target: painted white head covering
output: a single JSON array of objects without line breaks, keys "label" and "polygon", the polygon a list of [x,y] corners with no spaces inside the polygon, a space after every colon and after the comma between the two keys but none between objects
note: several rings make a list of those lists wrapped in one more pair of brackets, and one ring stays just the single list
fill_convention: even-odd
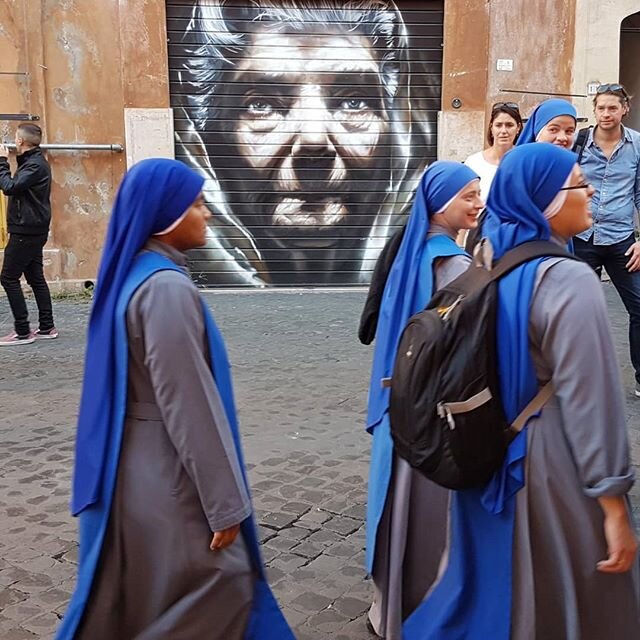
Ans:
[{"label": "painted white head covering", "polygon": [[189,209],[187,209],[184,213],[165,229],[152,235],[155,236],[160,236],[165,235],[177,228],[184,219],[188,213]]},{"label": "painted white head covering", "polygon": [[[555,197],[543,212],[544,217],[548,220],[555,216],[561,209],[565,202],[568,194],[566,190],[559,190]],[[562,189],[564,189],[569,186],[572,174],[570,173],[563,185]]]},{"label": "painted white head covering", "polygon": [[463,190],[467,188],[469,184],[478,178],[474,178],[466,184],[438,210],[435,214],[439,214],[443,213],[462,192]]}]

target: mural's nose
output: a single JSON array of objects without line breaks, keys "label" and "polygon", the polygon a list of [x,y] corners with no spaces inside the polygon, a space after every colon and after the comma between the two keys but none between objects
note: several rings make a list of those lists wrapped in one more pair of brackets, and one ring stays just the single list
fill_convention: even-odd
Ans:
[{"label": "mural's nose", "polygon": [[322,179],[333,167],[337,152],[331,140],[328,129],[328,121],[330,117],[320,96],[306,96],[298,113],[299,125],[292,151],[293,168],[299,179]]},{"label": "mural's nose", "polygon": [[326,131],[320,131],[324,126],[322,122],[315,122],[315,129],[300,132],[292,148],[293,167],[299,178],[304,179],[316,179],[333,168],[336,155],[336,150]]}]

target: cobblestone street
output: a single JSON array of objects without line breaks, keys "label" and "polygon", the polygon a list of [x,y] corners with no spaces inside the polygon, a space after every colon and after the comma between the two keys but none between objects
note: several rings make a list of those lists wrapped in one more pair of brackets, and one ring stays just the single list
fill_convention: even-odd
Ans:
[{"label": "cobblestone street", "polygon": [[[370,637],[364,624],[372,590],[364,572],[364,519],[369,441],[363,427],[371,349],[358,344],[355,332],[364,294],[356,291],[314,292],[267,292],[261,293],[227,293],[205,294],[227,341],[233,367],[237,401],[265,558],[277,596],[299,640],[365,640]],[[3,640],[50,639],[73,588],[76,556],[76,522],[69,516],[68,507],[76,411],[78,403],[88,305],[86,301],[63,300],[53,303],[61,339],[0,351],[0,636]],[[633,376],[628,360],[626,315],[612,286],[606,288],[626,392],[634,463],[640,463],[640,401],[633,397]],[[12,329],[6,298],[0,298],[0,331],[7,333]],[[637,510],[640,493],[636,487],[633,500]]]}]

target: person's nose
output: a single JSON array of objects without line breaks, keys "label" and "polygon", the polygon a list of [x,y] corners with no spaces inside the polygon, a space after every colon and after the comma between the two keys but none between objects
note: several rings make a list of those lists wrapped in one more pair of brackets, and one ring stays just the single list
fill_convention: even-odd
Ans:
[{"label": "person's nose", "polygon": [[317,179],[325,176],[333,167],[337,153],[329,132],[331,116],[321,96],[316,95],[304,97],[301,101],[298,111],[298,128],[292,148],[293,167],[300,179]]}]

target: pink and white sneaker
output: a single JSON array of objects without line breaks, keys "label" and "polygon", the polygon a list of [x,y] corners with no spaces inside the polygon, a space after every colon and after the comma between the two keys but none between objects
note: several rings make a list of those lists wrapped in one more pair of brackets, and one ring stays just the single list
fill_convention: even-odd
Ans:
[{"label": "pink and white sneaker", "polygon": [[34,343],[36,338],[31,333],[24,336],[21,336],[14,332],[10,334],[1,338],[0,339],[0,347],[7,346],[17,346],[26,345]]},{"label": "pink and white sneaker", "polygon": [[49,331],[43,332],[39,329],[32,333],[32,334],[36,340],[49,339],[54,339],[58,338],[59,334],[56,328],[52,327]]}]

